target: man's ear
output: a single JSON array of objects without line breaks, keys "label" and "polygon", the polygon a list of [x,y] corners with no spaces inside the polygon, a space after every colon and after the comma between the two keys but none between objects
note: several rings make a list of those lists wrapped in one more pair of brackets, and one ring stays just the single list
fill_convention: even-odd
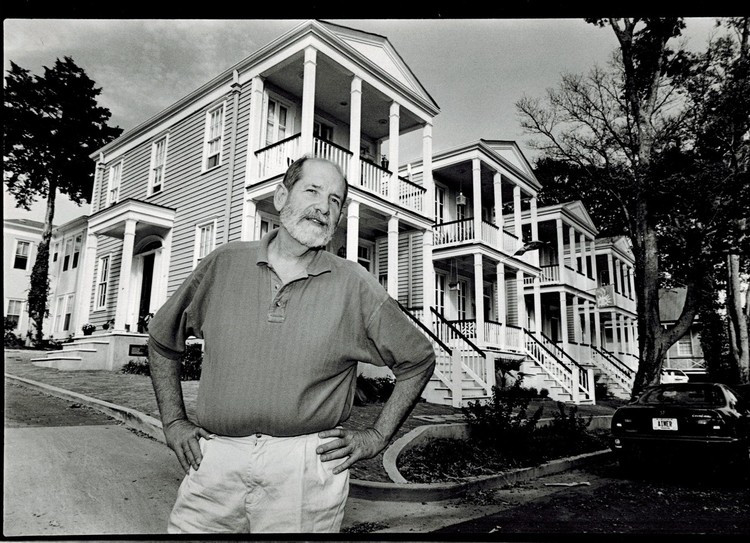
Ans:
[{"label": "man's ear", "polygon": [[284,205],[285,205],[289,195],[288,189],[281,182],[277,187],[274,193],[274,198],[273,200],[275,209],[280,212]]}]

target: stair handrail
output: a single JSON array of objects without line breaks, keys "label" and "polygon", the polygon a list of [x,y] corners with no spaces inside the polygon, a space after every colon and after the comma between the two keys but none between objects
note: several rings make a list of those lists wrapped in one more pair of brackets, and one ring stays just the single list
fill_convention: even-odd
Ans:
[{"label": "stair handrail", "polygon": [[414,323],[425,333],[450,355],[452,355],[452,349],[448,346],[431,330],[423,323],[418,319],[411,314],[406,307],[397,300],[395,300],[399,307],[413,323]]},{"label": "stair handrail", "polygon": [[435,307],[430,307],[431,312],[438,317],[439,320],[444,324],[453,332],[457,335],[458,338],[465,342],[475,351],[483,358],[486,358],[486,353],[478,347],[467,337],[457,328],[446,319],[441,313],[437,311]]},{"label": "stair handrail", "polygon": [[599,348],[593,345],[592,344],[592,349],[596,352],[600,354],[610,363],[623,373],[629,378],[633,377],[634,371],[623,363],[620,360],[607,350],[603,348]]},{"label": "stair handrail", "polygon": [[524,333],[528,336],[535,342],[545,351],[557,362],[567,371],[572,373],[572,369],[561,360],[553,353],[533,334],[527,329],[523,328]]},{"label": "stair handrail", "polygon": [[565,358],[569,359],[571,363],[578,367],[581,370],[585,370],[579,362],[577,361],[568,353],[561,347],[559,346],[553,341],[543,332],[539,332],[539,334],[559,351]]}]

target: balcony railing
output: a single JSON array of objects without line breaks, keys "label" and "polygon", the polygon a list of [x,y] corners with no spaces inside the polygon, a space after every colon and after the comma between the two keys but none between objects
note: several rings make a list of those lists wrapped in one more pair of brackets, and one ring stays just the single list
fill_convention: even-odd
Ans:
[{"label": "balcony railing", "polygon": [[[425,202],[426,188],[401,177],[395,179],[396,185],[391,199],[390,185],[393,181],[393,173],[378,165],[365,159],[360,159],[360,175],[358,187],[366,191],[398,204],[403,207],[419,212],[423,212],[425,208]],[[256,151],[258,162],[258,179],[265,179],[284,174],[289,165],[302,155],[301,146],[301,134],[297,134]],[[332,142],[315,137],[313,141],[313,155],[330,160],[339,165],[344,173],[348,172],[353,153],[347,149]]]},{"label": "balcony railing", "polygon": [[[509,325],[503,325],[502,323],[488,320],[484,324],[484,344],[491,347],[514,352],[522,352],[524,347],[521,328]],[[462,319],[449,321],[452,325],[468,338],[477,340],[477,323],[475,319]]]}]

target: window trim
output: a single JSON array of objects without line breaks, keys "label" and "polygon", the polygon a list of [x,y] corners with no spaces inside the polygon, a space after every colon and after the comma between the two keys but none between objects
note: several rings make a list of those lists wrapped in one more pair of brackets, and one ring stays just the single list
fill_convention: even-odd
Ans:
[{"label": "window trim", "polygon": [[[197,223],[195,227],[194,244],[193,269],[197,267],[200,261],[213,251],[216,247],[216,242],[217,226],[218,220],[215,218],[210,220],[199,223]],[[211,248],[203,257],[199,257],[201,236],[201,229],[210,225],[212,228],[211,237],[212,235],[211,244]]]},{"label": "window trim", "polygon": [[[265,145],[271,145],[293,134],[296,118],[296,107],[294,103],[276,93],[267,90],[264,97],[263,118],[263,129],[262,140]],[[285,127],[286,132],[283,138],[278,137],[278,119],[275,120],[274,129],[274,138],[272,142],[268,142],[269,137],[268,130],[268,116],[271,100],[286,108],[287,116]]]},{"label": "window trim", "polygon": [[[111,272],[111,253],[98,257],[97,263],[97,274],[94,304],[95,311],[105,310],[107,306],[109,283]],[[106,277],[102,280],[102,263],[105,259],[107,262],[107,272]],[[105,285],[103,296],[103,303],[99,304],[102,297],[100,291],[101,285]]]},{"label": "window trim", "polygon": [[[220,103],[208,108],[206,111],[204,125],[203,149],[201,167],[201,172],[204,173],[215,169],[222,165],[224,161],[223,151],[224,143],[224,133],[226,121],[226,99]],[[211,118],[212,114],[221,109],[221,122],[219,130],[219,138],[218,160],[215,166],[208,166],[208,161],[211,155],[209,157],[209,134],[211,123]]]},{"label": "window trim", "polygon": [[20,330],[21,322],[26,304],[25,300],[21,299],[13,298],[8,298],[7,303],[5,309],[5,313],[4,318],[12,315],[15,316],[15,313],[10,314],[10,306],[12,302],[16,302],[20,305],[19,312],[17,315],[18,317],[16,324],[13,330]]},{"label": "window trim", "polygon": [[[25,239],[15,239],[13,256],[13,260],[12,269],[16,270],[27,271],[29,270],[29,265],[31,261],[32,251],[34,243],[33,241]],[[16,266],[16,261],[19,255],[18,250],[20,244],[28,244],[28,252],[26,256],[26,262],[23,268]]]},{"label": "window trim", "polygon": [[[147,197],[163,193],[165,189],[169,140],[169,132],[152,141],[151,150],[151,155],[149,167],[149,175],[147,191]],[[163,141],[164,144],[163,160],[161,166],[161,181],[159,191],[154,191],[154,187],[156,162],[156,153],[158,144]]]},{"label": "window trim", "polygon": [[[108,180],[106,198],[106,208],[119,202],[121,184],[124,170],[124,159],[121,159],[109,166]],[[113,173],[119,166],[119,172],[117,178],[116,187],[113,182],[114,178]],[[112,195],[113,190],[115,193],[114,199]]]}]

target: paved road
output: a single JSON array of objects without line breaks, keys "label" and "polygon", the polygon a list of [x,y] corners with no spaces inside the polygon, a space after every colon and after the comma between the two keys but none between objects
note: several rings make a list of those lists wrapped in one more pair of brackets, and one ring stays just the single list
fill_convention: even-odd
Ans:
[{"label": "paved road", "polygon": [[26,536],[162,534],[182,474],[176,460],[169,449],[162,444],[142,437],[98,412],[75,403],[46,395],[15,384],[6,383],[5,416],[4,487],[3,531],[5,536]]}]

